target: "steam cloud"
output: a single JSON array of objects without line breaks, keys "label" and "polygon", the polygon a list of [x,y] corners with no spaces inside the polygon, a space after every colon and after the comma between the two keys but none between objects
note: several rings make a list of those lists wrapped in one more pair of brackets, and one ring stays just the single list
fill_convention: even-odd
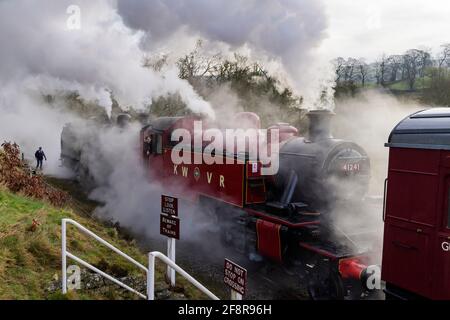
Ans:
[{"label": "steam cloud", "polygon": [[336,117],[333,122],[335,136],[341,138],[350,140],[355,142],[364,148],[370,158],[371,168],[371,177],[369,189],[369,194],[372,199],[364,202],[362,207],[356,207],[334,208],[333,217],[333,224],[344,232],[362,247],[368,246],[374,250],[373,263],[380,263],[381,257],[377,255],[381,254],[383,231],[382,208],[381,203],[383,195],[384,180],[387,176],[389,148],[384,146],[392,129],[405,117],[426,107],[411,101],[404,101],[382,91],[371,90],[352,98],[339,100],[336,106]]},{"label": "steam cloud", "polygon": [[[170,66],[161,73],[140,66],[144,55],[158,53],[166,46],[173,50],[189,50],[198,37],[206,38],[214,47],[249,50],[254,57],[275,61],[292,72],[288,73],[303,95],[306,91],[307,77],[300,74],[307,74],[313,55],[313,50],[323,38],[326,25],[321,2],[312,0],[296,1],[240,1],[233,4],[223,1],[210,2],[206,1],[94,1],[44,1],[8,0],[0,2],[0,40],[3,45],[0,54],[0,137],[20,144],[27,157],[32,158],[36,148],[42,145],[47,155],[46,173],[59,174],[60,134],[64,123],[80,121],[77,116],[67,112],[64,99],[55,100],[50,104],[43,98],[46,94],[56,96],[76,91],[83,100],[102,106],[110,115],[112,102],[111,95],[123,106],[144,107],[154,98],[167,93],[177,92],[191,110],[214,116],[209,103],[202,100],[187,82],[180,79],[174,66]],[[88,159],[91,172],[99,178],[99,186],[91,196],[106,204],[100,213],[127,225],[142,226],[141,220],[148,216],[148,197],[157,186],[150,186],[140,170],[136,152],[137,132],[136,128],[119,133],[108,130],[97,133],[100,143],[88,153],[92,159]],[[73,4],[78,5],[81,11],[81,29],[68,30],[66,9]],[[94,156],[103,151],[102,164]]]},{"label": "steam cloud", "polygon": [[[213,116],[214,112],[208,102],[199,97],[188,83],[178,78],[174,65],[160,73],[141,66],[142,58],[149,53],[159,53],[162,49],[185,50],[199,37],[209,40],[212,46],[233,50],[241,49],[249,51],[252,56],[281,64],[289,78],[304,97],[318,95],[323,84],[312,76],[318,63],[314,50],[325,36],[326,19],[322,2],[314,0],[291,1],[287,0],[237,1],[231,4],[226,1],[117,1],[103,0],[94,2],[85,0],[75,1],[15,1],[8,0],[0,2],[0,40],[3,45],[0,54],[0,85],[4,88],[0,95],[0,133],[3,139],[15,140],[21,144],[29,156],[37,146],[42,145],[52,160],[58,158],[59,148],[56,139],[64,122],[71,121],[74,116],[48,109],[40,96],[65,92],[78,92],[85,101],[92,101],[105,108],[107,114],[111,112],[111,93],[121,106],[144,107],[155,97],[177,91],[190,109]],[[81,28],[77,30],[68,30],[66,9],[73,4],[78,5],[81,11]],[[52,108],[62,110],[65,102],[61,101]],[[50,165],[53,172],[57,172],[56,161]],[[19,125],[24,126],[28,130],[19,130]],[[306,100],[305,106],[313,105]]]},{"label": "steam cloud", "polygon": [[[90,194],[90,198],[100,202],[102,206],[98,207],[95,213],[99,218],[114,222],[119,222],[122,227],[127,227],[135,234],[150,239],[158,238],[159,232],[160,196],[165,193],[164,188],[157,180],[152,180],[142,163],[140,155],[139,134],[140,128],[139,124],[130,124],[126,129],[108,126],[100,127],[94,123],[87,123],[83,121],[76,121],[70,125],[75,130],[78,142],[82,149],[82,157],[81,161],[84,167],[89,169],[89,174],[95,186]],[[182,210],[178,213],[183,221],[183,241],[196,241],[203,237],[206,232],[216,231],[217,227],[212,224],[209,219],[204,216],[205,212],[191,206],[187,203],[181,202]],[[175,186],[172,186],[171,194],[176,196],[184,190],[177,190]],[[198,240],[198,248],[202,243]]]},{"label": "steam cloud", "polygon": [[200,0],[169,0],[165,1],[155,0],[146,1],[134,0],[118,0],[118,9],[126,24],[136,30],[143,30],[146,34],[142,46],[149,48],[165,48],[166,50],[179,49],[179,38],[186,42],[200,37],[209,40],[213,45],[222,49],[227,47],[233,51],[244,50],[252,56],[281,64],[288,81],[296,92],[303,96],[305,108],[333,108],[331,84],[334,80],[334,72],[330,65],[320,57],[315,50],[326,36],[327,21],[323,1],[313,0],[238,0],[232,1],[220,0],[216,1]]},{"label": "steam cloud", "polygon": [[[211,47],[233,51],[240,50],[248,53],[253,57],[282,68],[287,79],[304,98],[304,106],[310,108],[333,108],[332,91],[333,71],[317,54],[316,49],[326,36],[327,21],[322,0],[237,0],[233,1],[179,0],[123,0],[75,1],[81,10],[81,30],[67,30],[67,7],[75,2],[71,0],[43,0],[39,1],[5,0],[0,2],[0,40],[2,47],[0,54],[0,138],[18,142],[27,155],[32,155],[38,146],[43,146],[49,160],[46,169],[48,173],[61,173],[58,164],[60,149],[60,133],[64,123],[78,120],[76,116],[65,112],[64,101],[56,101],[50,105],[43,99],[43,95],[77,91],[83,99],[102,106],[111,113],[111,93],[121,106],[143,107],[153,98],[177,91],[190,109],[214,116],[210,104],[199,97],[188,83],[178,78],[177,70],[172,66],[159,73],[141,66],[143,55],[170,50],[180,52],[191,49],[193,44],[199,37],[207,39]],[[156,185],[150,185],[139,165],[137,141],[137,127],[125,132],[106,130],[99,133],[97,151],[102,152],[105,162],[100,164],[93,149],[89,162],[93,173],[102,179],[98,188],[92,193],[92,197],[106,203],[99,213],[137,228],[145,226],[151,213],[147,211],[156,201],[148,202],[152,195],[160,195]],[[354,128],[352,136],[335,132],[337,136],[355,140],[368,150],[371,158],[377,158],[376,151],[372,153],[366,141],[358,141],[368,133],[355,134],[361,128],[382,128],[385,135],[395,122],[373,123],[374,119],[386,119],[383,109],[374,109],[377,114],[366,115],[360,123],[354,119],[358,113],[352,112],[342,127]],[[229,94],[225,89],[214,97],[219,101],[228,101]],[[361,107],[355,103],[354,110],[369,110],[368,106]],[[384,135],[377,145],[381,146],[388,138]],[[376,131],[371,137],[380,138],[382,132]],[[379,160],[387,163],[384,155]]]}]

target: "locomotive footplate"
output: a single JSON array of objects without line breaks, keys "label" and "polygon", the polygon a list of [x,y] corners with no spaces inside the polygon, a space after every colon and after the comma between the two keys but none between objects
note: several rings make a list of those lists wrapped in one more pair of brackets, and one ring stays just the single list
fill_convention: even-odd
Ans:
[{"label": "locomotive footplate", "polygon": [[338,245],[334,242],[320,241],[313,241],[309,242],[307,241],[303,241],[298,244],[303,248],[313,252],[330,259],[335,260],[351,257],[362,254],[364,252],[355,252],[355,247],[353,246]]},{"label": "locomotive footplate", "polygon": [[283,216],[269,212],[270,209],[263,205],[253,205],[243,209],[250,215],[263,219],[271,222],[280,224],[287,227],[295,229],[305,227],[311,225],[316,225],[320,224],[319,214],[315,212],[296,212],[292,214]]}]

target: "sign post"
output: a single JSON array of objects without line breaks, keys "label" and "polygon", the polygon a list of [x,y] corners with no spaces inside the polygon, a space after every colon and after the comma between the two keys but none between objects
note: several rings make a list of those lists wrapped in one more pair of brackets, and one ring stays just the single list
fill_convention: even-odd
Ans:
[{"label": "sign post", "polygon": [[[174,238],[168,238],[167,241],[168,248],[167,249],[167,255],[171,261],[172,260],[175,264],[175,243],[176,243]],[[176,282],[175,280],[176,278],[176,273],[174,269],[173,269],[169,266],[167,266],[166,274],[168,279],[169,279],[171,287],[174,287]]]},{"label": "sign post", "polygon": [[246,290],[247,275],[247,271],[246,269],[227,259],[225,259],[224,268],[224,283],[231,288],[231,300],[241,300],[245,294]]},{"label": "sign post", "polygon": [[[160,227],[160,234],[167,236],[167,257],[175,263],[175,259],[176,253],[175,254],[176,241],[179,237],[180,221],[178,217],[178,199],[173,197],[162,195],[161,198],[161,204]],[[167,267],[166,275],[169,280],[172,287],[175,286],[175,279],[176,277],[175,270],[168,266]]]}]

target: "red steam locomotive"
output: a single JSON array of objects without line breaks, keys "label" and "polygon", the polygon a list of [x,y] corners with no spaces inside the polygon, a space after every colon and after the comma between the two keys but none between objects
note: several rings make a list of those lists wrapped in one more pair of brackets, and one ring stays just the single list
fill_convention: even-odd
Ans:
[{"label": "red steam locomotive", "polygon": [[[191,146],[190,157],[202,152],[208,146],[195,144],[194,122],[202,119],[195,117],[164,117],[153,120],[140,131],[142,160],[151,176],[163,181],[169,192],[196,201],[216,218],[221,228],[221,239],[253,257],[261,257],[294,268],[307,284],[310,297],[339,299],[373,289],[368,285],[379,277],[371,265],[370,252],[362,250],[344,232],[335,226],[335,215],[364,213],[367,209],[365,198],[369,181],[370,161],[363,149],[354,143],[333,138],[330,133],[330,111],[309,112],[309,131],[307,137],[299,137],[296,129],[284,123],[277,124],[268,129],[279,129],[279,171],[272,175],[262,175],[263,162],[232,149],[215,150],[216,156],[234,159],[234,164],[174,163],[171,154],[179,146],[178,141],[172,141],[171,136],[175,129],[183,128],[192,133],[193,141],[183,141]],[[386,298],[414,299],[419,298],[450,299],[450,252],[450,108],[436,108],[415,113],[402,120],[392,131],[386,146],[390,148],[388,175],[386,180],[383,206],[384,234],[381,278],[385,281]],[[75,169],[82,176],[88,176],[75,130],[70,125],[64,128],[62,135],[62,162]],[[241,113],[236,116],[254,128],[259,128],[259,118],[253,113]],[[127,115],[117,120],[128,120]]]},{"label": "red steam locomotive", "polygon": [[[247,141],[245,152],[239,152],[234,148],[213,151],[215,156],[224,158],[222,163],[208,164],[203,160],[194,164],[193,157],[204,152],[207,144],[195,144],[194,122],[202,119],[195,117],[164,117],[153,120],[141,130],[141,150],[144,163],[153,179],[162,180],[170,193],[198,202],[217,219],[221,229],[221,240],[239,249],[255,259],[268,259],[295,269],[308,285],[308,291],[313,299],[329,298],[342,299],[350,294],[357,297],[371,289],[367,285],[371,272],[366,271],[371,259],[368,252],[364,252],[350,239],[333,225],[333,216],[351,209],[355,212],[363,210],[365,196],[369,185],[370,162],[366,152],[355,143],[333,138],[330,132],[331,111],[309,111],[309,130],[307,138],[298,136],[297,129],[282,122],[267,129],[279,129],[279,171],[271,175],[263,175],[262,170],[265,166],[259,158],[251,157],[247,151],[250,144],[257,144],[257,141]],[[236,122],[246,123],[245,128],[260,129],[259,116],[247,112],[236,115]],[[188,130],[192,139],[181,142],[190,147],[180,151],[180,141],[171,141],[172,133],[179,128]],[[179,164],[173,162],[173,152],[183,152],[183,158],[193,160]],[[213,128],[215,124],[203,124],[204,129]],[[343,208],[340,213],[334,212],[337,207]],[[268,146],[275,142],[267,138]],[[231,158],[234,164],[226,164]]]}]

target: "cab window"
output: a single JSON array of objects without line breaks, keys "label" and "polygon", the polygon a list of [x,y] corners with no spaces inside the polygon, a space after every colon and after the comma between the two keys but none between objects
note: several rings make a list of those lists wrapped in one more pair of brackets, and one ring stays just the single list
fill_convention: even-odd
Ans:
[{"label": "cab window", "polygon": [[149,156],[152,152],[153,146],[152,140],[153,142],[153,135],[147,135],[149,136],[145,136],[143,142],[143,150],[144,156]]},{"label": "cab window", "polygon": [[162,135],[158,134],[157,133],[154,137],[153,141],[154,143],[154,149],[157,155],[158,154],[162,154]]}]

